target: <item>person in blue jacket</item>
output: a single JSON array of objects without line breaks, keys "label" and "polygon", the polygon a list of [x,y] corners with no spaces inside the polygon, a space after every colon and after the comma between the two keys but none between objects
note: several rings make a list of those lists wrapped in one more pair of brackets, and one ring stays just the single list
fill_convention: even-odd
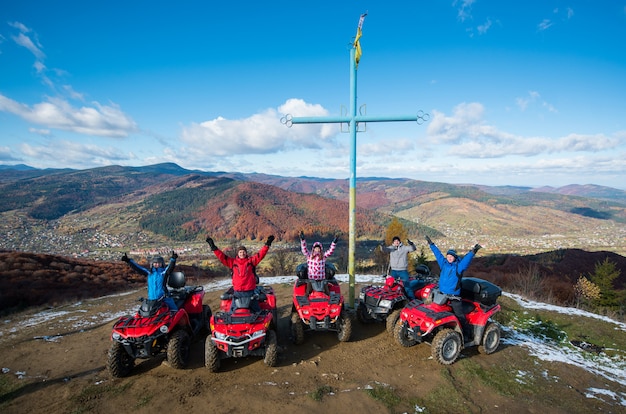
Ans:
[{"label": "person in blue jacket", "polygon": [[462,308],[461,293],[461,281],[463,273],[469,266],[478,251],[482,246],[476,243],[473,247],[464,257],[460,258],[454,249],[447,250],[445,257],[429,236],[424,236],[430,248],[433,253],[440,268],[439,285],[439,291],[447,296],[450,304],[462,327],[465,335],[467,332],[467,324],[465,315]]},{"label": "person in blue jacket", "polygon": [[169,307],[170,311],[177,311],[178,309],[174,301],[170,296],[166,287],[167,281],[175,266],[178,255],[173,250],[166,268],[163,257],[157,256],[152,259],[150,269],[146,269],[133,260],[128,257],[126,253],[122,256],[121,260],[129,264],[132,269],[141,274],[147,276],[148,287],[147,292],[148,300],[156,300],[163,299],[165,304]]}]

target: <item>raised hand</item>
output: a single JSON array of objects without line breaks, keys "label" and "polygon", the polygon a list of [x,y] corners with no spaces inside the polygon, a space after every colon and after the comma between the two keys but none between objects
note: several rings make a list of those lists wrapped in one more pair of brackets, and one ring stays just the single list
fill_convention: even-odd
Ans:
[{"label": "raised hand", "polygon": [[207,236],[206,241],[209,245],[212,251],[218,250],[217,249],[217,247],[214,242],[212,238]]}]

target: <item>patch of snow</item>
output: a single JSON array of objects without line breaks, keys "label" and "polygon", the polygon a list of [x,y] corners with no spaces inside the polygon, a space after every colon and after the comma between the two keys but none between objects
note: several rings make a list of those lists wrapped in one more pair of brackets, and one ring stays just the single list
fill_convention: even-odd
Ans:
[{"label": "patch of snow", "polygon": [[594,398],[602,400],[602,398],[598,398],[598,395],[611,397],[610,398],[614,401],[618,402],[621,406],[626,406],[626,394],[622,393],[617,393],[609,390],[594,388],[589,388],[587,393],[584,395],[588,398]]},{"label": "patch of snow", "polygon": [[571,307],[565,307],[527,300],[519,295],[503,292],[502,295],[513,299],[521,306],[527,309],[535,309],[551,311],[564,314],[576,316],[581,316],[598,319],[610,323],[615,324],[620,330],[626,331],[626,323],[616,321],[607,317]]}]

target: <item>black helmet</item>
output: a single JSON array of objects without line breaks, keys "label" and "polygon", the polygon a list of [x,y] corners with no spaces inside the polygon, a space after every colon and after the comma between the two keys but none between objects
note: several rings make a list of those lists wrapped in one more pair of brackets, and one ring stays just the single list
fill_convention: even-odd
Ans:
[{"label": "black helmet", "polygon": [[165,267],[165,262],[162,256],[157,256],[153,258],[151,262],[151,263],[153,267],[155,263],[159,263],[161,267]]},{"label": "black helmet", "polygon": [[430,275],[430,270],[428,266],[424,264],[421,264],[416,267],[416,273],[418,273],[420,275],[425,276]]},{"label": "black helmet", "polygon": [[179,289],[184,287],[186,282],[185,276],[183,272],[173,272],[168,278],[168,286],[175,289]]}]

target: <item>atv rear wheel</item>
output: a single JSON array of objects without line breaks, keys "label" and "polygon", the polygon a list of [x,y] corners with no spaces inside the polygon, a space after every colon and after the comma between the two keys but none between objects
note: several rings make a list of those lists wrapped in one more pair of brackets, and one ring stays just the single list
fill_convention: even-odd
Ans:
[{"label": "atv rear wheel", "polygon": [[113,377],[120,378],[129,375],[134,365],[135,359],[127,353],[122,344],[116,341],[113,341],[108,353],[107,366],[109,371]]},{"label": "atv rear wheel", "polygon": [[342,311],[338,323],[338,338],[340,342],[345,342],[349,341],[351,336],[352,330],[352,321],[350,317],[346,311]]},{"label": "atv rear wheel", "polygon": [[400,309],[396,309],[389,314],[386,319],[386,329],[389,334],[393,336],[394,334],[394,329],[400,317]]},{"label": "atv rear wheel", "polygon": [[293,343],[297,345],[304,343],[304,325],[297,312],[293,312],[291,315],[291,334]]},{"label": "atv rear wheel", "polygon": [[189,354],[191,338],[186,330],[182,329],[177,329],[172,335],[167,346],[167,358],[171,366],[176,369],[182,369],[186,367],[189,360]]},{"label": "atv rear wheel", "polygon": [[439,331],[435,336],[431,344],[432,348],[431,352],[434,359],[444,365],[449,365],[455,362],[459,356],[462,348],[462,339],[459,333],[452,329],[447,328]]},{"label": "atv rear wheel", "polygon": [[214,342],[212,341],[210,336],[205,339],[205,366],[212,372],[216,372],[219,370],[220,366],[219,350],[217,348]]},{"label": "atv rear wheel", "polygon": [[356,310],[357,318],[360,322],[364,324],[368,324],[373,322],[373,318],[368,314],[366,306],[362,303],[359,303]]},{"label": "atv rear wheel", "polygon": [[495,323],[489,322],[486,327],[483,335],[481,343],[478,349],[480,353],[486,354],[490,354],[494,352],[498,348],[500,341],[500,331],[499,326]]},{"label": "atv rear wheel", "polygon": [[401,346],[405,347],[409,347],[413,346],[417,344],[417,340],[411,339],[408,335],[408,326],[406,322],[397,322],[394,328],[394,332],[393,333],[396,340]]},{"label": "atv rear wheel", "polygon": [[272,367],[276,365],[277,359],[277,352],[278,354],[277,345],[277,336],[275,330],[268,330],[266,336],[266,347],[265,352],[264,361],[267,366]]},{"label": "atv rear wheel", "polygon": [[202,324],[203,328],[203,332],[210,334],[211,333],[210,324],[210,320],[212,315],[212,311],[208,305],[204,305],[202,307],[203,311],[203,315],[202,317],[203,319]]}]

